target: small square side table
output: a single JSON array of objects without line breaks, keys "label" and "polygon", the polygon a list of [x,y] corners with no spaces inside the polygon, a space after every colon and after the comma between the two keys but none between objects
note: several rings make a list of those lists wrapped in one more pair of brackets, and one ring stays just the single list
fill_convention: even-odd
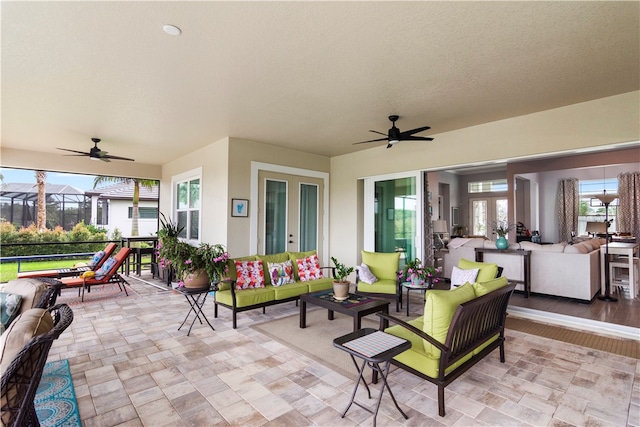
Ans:
[{"label": "small square side table", "polygon": [[[364,328],[337,338],[333,340],[334,346],[350,354],[352,360],[359,373],[349,403],[341,416],[343,419],[353,403],[374,415],[373,426],[375,427],[377,415],[385,388],[387,389],[396,407],[405,419],[409,419],[399,406],[387,381],[391,358],[411,348],[411,344],[409,341],[372,328]],[[355,401],[355,396],[361,381],[367,390],[369,399],[371,396],[371,392],[363,376],[366,366],[371,367],[373,371],[379,373],[382,379],[382,383],[376,405],[373,409]],[[355,357],[362,359],[360,367]],[[384,363],[384,367],[380,367],[380,363]]]},{"label": "small square side table", "polygon": [[182,323],[178,329],[179,331],[184,326],[192,311],[195,314],[188,331],[187,335],[188,337],[195,322],[197,318],[200,322],[200,324],[203,324],[202,319],[203,318],[213,331],[215,330],[207,318],[203,311],[203,308],[209,292],[216,291],[218,286],[211,286],[210,285],[200,288],[186,288],[188,287],[177,288],[174,290],[185,296],[190,305],[190,309]]}]

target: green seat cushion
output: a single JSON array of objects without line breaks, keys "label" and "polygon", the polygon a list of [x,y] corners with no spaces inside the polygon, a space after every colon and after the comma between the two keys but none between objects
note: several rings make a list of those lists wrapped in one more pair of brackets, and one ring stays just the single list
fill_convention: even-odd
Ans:
[{"label": "green seat cushion", "polygon": [[379,293],[386,294],[395,295],[397,291],[397,282],[394,280],[385,279],[381,279],[372,284],[360,281],[357,285],[357,291],[362,292]]},{"label": "green seat cushion", "polygon": [[237,272],[235,266],[235,261],[253,261],[257,260],[257,256],[248,256],[244,257],[241,257],[237,258],[229,259],[227,263],[228,271],[228,278],[234,281],[238,280],[237,279]]},{"label": "green seat cushion", "polygon": [[299,259],[303,259],[309,256],[313,255],[317,253],[315,249],[311,251],[301,252],[287,252],[289,258],[292,262],[292,264],[294,272],[294,278],[296,281],[300,281],[300,279],[298,271],[297,260]]},{"label": "green seat cushion", "polygon": [[[452,318],[459,305],[475,298],[475,292],[472,285],[467,283],[453,290],[431,290],[427,291],[425,296],[424,321],[423,331],[438,341],[444,344]],[[440,356],[440,350],[428,342],[424,340],[424,348],[426,353],[430,353],[436,358]]]},{"label": "green seat cushion", "polygon": [[289,260],[288,253],[284,252],[282,253],[273,254],[267,255],[257,255],[255,259],[259,259],[263,261],[263,267],[265,271],[264,279],[266,285],[272,285],[270,274],[268,274],[268,263],[281,263]]},{"label": "green seat cushion", "polygon": [[293,283],[285,284],[280,286],[274,287],[275,297],[276,300],[282,300],[293,297],[298,296],[302,294],[307,293],[308,289],[306,282],[295,282]]},{"label": "green seat cushion", "polygon": [[[397,361],[411,367],[424,374],[432,378],[438,378],[439,366],[439,358],[430,353],[426,353],[423,348],[419,347],[414,347],[394,357]],[[445,374],[449,373],[467,361],[474,355],[471,351],[469,353],[453,364],[445,369]]]},{"label": "green seat cushion", "polygon": [[[269,285],[262,288],[257,288],[238,290],[235,292],[236,298],[236,307],[240,308],[247,307],[275,300],[275,295],[274,286]],[[230,290],[224,290],[222,291],[216,291],[215,295],[216,301],[232,307],[232,298]]]},{"label": "green seat cushion", "polygon": [[484,282],[479,282],[474,284],[473,287],[475,292],[476,298],[487,294],[493,291],[508,285],[508,279],[505,277],[500,277]]},{"label": "green seat cushion", "polygon": [[486,282],[491,280],[495,278],[498,272],[498,265],[494,263],[486,263],[482,262],[470,261],[464,258],[461,258],[458,264],[458,268],[466,270],[478,268],[479,269],[478,274],[476,280],[478,282]]},{"label": "green seat cushion", "polygon": [[309,292],[313,292],[325,290],[332,289],[333,285],[333,279],[328,277],[324,278],[318,279],[300,283],[306,284]]}]

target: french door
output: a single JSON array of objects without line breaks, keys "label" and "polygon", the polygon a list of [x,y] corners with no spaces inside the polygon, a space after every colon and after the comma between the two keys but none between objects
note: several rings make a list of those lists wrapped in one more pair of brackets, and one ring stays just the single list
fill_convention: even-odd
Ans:
[{"label": "french door", "polygon": [[260,215],[258,222],[258,253],[265,254],[270,254],[288,251],[303,251],[316,250],[322,255],[320,240],[323,235],[323,222],[320,217],[324,211],[323,203],[324,185],[323,179],[261,170],[258,175],[258,188]]},{"label": "french door", "polygon": [[471,230],[471,234],[477,236],[485,236],[493,240],[497,239],[492,230],[492,224],[497,222],[507,224],[508,222],[508,200],[504,197],[490,197],[486,198],[469,198],[469,206]]}]

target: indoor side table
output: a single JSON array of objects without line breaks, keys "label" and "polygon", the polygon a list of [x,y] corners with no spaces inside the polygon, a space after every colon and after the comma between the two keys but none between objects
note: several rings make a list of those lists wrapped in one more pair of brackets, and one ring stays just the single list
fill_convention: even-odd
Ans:
[{"label": "indoor side table", "polygon": [[[359,373],[349,403],[340,417],[344,418],[350,407],[354,404],[373,414],[373,426],[376,427],[376,420],[383,394],[386,387],[396,407],[405,419],[409,419],[399,406],[387,381],[391,359],[395,356],[409,349],[412,345],[409,341],[372,328],[364,328],[337,338],[333,340],[334,346],[350,354],[352,360]],[[371,392],[363,376],[366,366],[370,366],[374,372],[379,373],[382,379],[382,383],[377,401],[373,409],[355,401],[355,396],[361,381],[367,390],[369,399],[371,399]],[[359,367],[356,358],[363,359]],[[379,367],[382,362],[384,367]]]},{"label": "indoor side table", "polygon": [[211,329],[215,330],[203,311],[203,308],[206,300],[209,293],[217,290],[217,285],[213,286],[209,285],[201,288],[187,288],[189,287],[176,288],[175,290],[185,296],[190,305],[190,309],[182,323],[178,329],[179,330],[184,326],[192,311],[195,315],[188,329],[187,337],[188,337],[197,318],[200,322],[200,324],[203,324],[202,319],[204,319]]}]

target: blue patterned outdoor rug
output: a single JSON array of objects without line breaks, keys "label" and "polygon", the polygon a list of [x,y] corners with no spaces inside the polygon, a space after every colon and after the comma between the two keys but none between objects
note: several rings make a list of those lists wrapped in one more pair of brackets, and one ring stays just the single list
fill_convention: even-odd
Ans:
[{"label": "blue patterned outdoor rug", "polygon": [[81,427],[81,425],[76,398],[70,372],[68,360],[50,362],[45,365],[42,377],[34,400],[37,416],[42,427],[65,426],[73,427],[76,426]]}]

